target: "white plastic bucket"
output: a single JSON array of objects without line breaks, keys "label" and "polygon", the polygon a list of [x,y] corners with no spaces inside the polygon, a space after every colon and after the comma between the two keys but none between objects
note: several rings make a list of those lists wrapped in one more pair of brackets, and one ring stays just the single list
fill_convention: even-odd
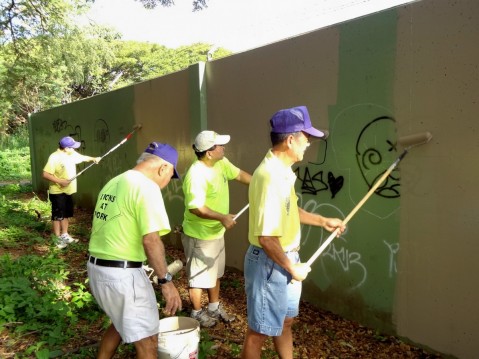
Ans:
[{"label": "white plastic bucket", "polygon": [[158,349],[158,359],[199,359],[200,325],[198,321],[189,317],[170,317],[159,320],[159,326]]}]

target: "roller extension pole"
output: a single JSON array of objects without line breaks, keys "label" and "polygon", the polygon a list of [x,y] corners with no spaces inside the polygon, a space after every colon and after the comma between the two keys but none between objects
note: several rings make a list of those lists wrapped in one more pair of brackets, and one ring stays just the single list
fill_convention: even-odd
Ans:
[{"label": "roller extension pole", "polygon": [[[357,205],[353,209],[343,221],[342,224],[346,225],[354,215],[377,189],[396,167],[412,147],[424,144],[430,141],[432,137],[431,133],[427,132],[425,133],[412,135],[400,138],[398,141],[405,149],[402,153],[387,170],[376,182],[369,191]],[[310,266],[319,256],[333,240],[337,235],[340,229],[335,229],[330,235],[322,244],[306,263]]]},{"label": "roller extension pole", "polygon": [[[140,124],[134,126],[132,131],[119,143],[112,148],[102,156],[101,155],[100,161],[109,154],[114,151],[132,137],[133,134],[143,126]],[[97,163],[93,162],[69,180],[70,182],[74,180],[91,167]]]},{"label": "roller extension pole", "polygon": [[248,210],[249,205],[248,203],[247,205],[238,212],[238,214],[235,214],[237,215],[233,217],[233,220],[237,221],[236,220],[247,208]]}]

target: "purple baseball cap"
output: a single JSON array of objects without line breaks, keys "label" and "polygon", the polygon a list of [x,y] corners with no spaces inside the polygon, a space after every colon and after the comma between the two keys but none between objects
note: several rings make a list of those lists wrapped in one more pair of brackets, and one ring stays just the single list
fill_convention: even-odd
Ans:
[{"label": "purple baseball cap", "polygon": [[175,148],[167,144],[156,142],[152,142],[145,150],[144,152],[152,154],[157,156],[168,162],[174,166],[174,173],[173,178],[180,178],[176,168],[178,160],[178,153]]},{"label": "purple baseball cap", "polygon": [[322,138],[326,138],[328,134],[327,131],[322,131],[317,129],[312,126],[309,114],[306,106],[300,106],[281,110],[274,114],[270,121],[272,133],[292,133],[302,131],[314,137]]},{"label": "purple baseball cap", "polygon": [[76,149],[80,147],[81,145],[81,143],[76,141],[71,137],[69,136],[65,136],[67,137],[63,137],[59,142],[59,146],[63,148],[72,148]]}]

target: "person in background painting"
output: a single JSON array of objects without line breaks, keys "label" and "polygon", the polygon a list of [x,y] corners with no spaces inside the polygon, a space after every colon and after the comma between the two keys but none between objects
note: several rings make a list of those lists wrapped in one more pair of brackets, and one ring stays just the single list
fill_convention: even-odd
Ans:
[{"label": "person in background painting", "polygon": [[92,157],[80,154],[75,150],[80,147],[81,143],[74,140],[72,137],[67,136],[60,139],[58,149],[50,155],[46,164],[43,170],[43,178],[49,181],[49,199],[51,203],[52,212],[51,216],[53,231],[55,238],[56,246],[61,249],[67,247],[68,244],[78,242],[78,239],[72,238],[68,232],[69,226],[69,218],[73,217],[74,211],[74,204],[72,195],[77,192],[77,179],[69,180],[76,176],[76,165],[83,162],[92,162],[99,163],[102,157]]}]

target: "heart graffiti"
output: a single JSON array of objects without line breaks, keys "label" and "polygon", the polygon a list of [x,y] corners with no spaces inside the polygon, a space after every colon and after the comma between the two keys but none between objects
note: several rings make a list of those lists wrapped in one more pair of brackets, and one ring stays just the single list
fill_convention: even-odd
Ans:
[{"label": "heart graffiti", "polygon": [[332,198],[334,198],[336,194],[340,191],[344,183],[344,179],[343,176],[334,177],[333,173],[332,172],[328,172],[328,180],[329,188],[332,194]]}]

